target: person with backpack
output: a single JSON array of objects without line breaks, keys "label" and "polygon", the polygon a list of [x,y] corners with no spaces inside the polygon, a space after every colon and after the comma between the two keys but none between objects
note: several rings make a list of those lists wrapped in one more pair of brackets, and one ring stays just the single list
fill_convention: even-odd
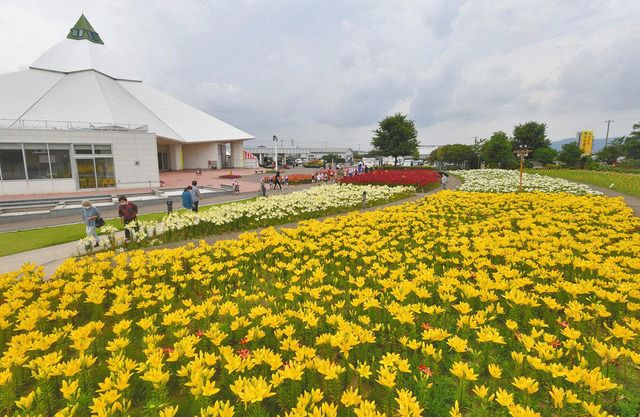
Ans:
[{"label": "person with backpack", "polygon": [[[125,195],[120,195],[118,199],[119,206],[118,211],[119,216],[125,227],[125,236],[126,242],[131,241],[131,232],[129,228],[126,228],[128,224],[137,220],[138,207],[133,203],[129,202]],[[139,228],[136,221],[134,230],[137,232]]]},{"label": "person with backpack", "polygon": [[98,219],[102,220],[101,224],[104,224],[104,220],[101,219],[99,210],[91,205],[93,204],[88,200],[82,200],[82,217],[85,224],[85,229],[87,237],[92,237],[96,240],[94,247],[99,247],[99,239],[97,233],[97,223]]}]

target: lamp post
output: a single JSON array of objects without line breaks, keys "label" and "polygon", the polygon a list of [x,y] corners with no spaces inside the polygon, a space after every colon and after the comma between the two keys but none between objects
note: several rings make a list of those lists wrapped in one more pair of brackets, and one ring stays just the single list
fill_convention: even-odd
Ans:
[{"label": "lamp post", "polygon": [[522,185],[523,167],[523,163],[524,159],[531,151],[532,150],[525,147],[525,146],[521,144],[514,152],[520,159],[520,165],[519,186],[519,191],[522,192]]},{"label": "lamp post", "polygon": [[275,170],[277,173],[278,169],[278,156],[277,147],[278,139],[276,135],[273,135],[274,146],[275,156]]}]

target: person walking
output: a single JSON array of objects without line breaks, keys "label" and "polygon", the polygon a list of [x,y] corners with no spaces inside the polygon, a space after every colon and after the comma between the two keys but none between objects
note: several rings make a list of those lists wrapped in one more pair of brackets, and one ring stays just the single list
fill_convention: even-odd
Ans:
[{"label": "person walking", "polygon": [[96,220],[100,217],[100,213],[98,209],[92,206],[91,201],[87,200],[82,200],[82,215],[85,225],[86,237],[94,237],[95,241],[94,247],[99,247],[99,239],[97,233]]},{"label": "person walking", "polygon": [[187,209],[192,210],[193,208],[193,201],[191,192],[192,188],[191,186],[187,186],[184,190],[182,194],[182,206]]},{"label": "person walking", "polygon": [[441,176],[441,183],[444,190],[448,189],[447,188],[447,184],[449,180],[449,179],[448,175],[443,173]]},{"label": "person walking", "polygon": [[197,181],[193,180],[192,183],[191,191],[190,191],[192,199],[192,209],[194,212],[198,212],[198,208],[199,202],[202,197],[198,187],[197,186]]},{"label": "person walking", "polygon": [[281,191],[283,190],[282,185],[280,181],[280,171],[276,171],[275,176],[274,187],[274,191],[278,185],[279,186]]},{"label": "person walking", "polygon": [[263,195],[261,196],[266,197],[266,187],[265,183],[264,178],[261,178],[260,185],[260,195]]},{"label": "person walking", "polygon": [[129,223],[134,222],[134,229],[136,232],[140,229],[137,223],[137,219],[138,207],[133,203],[128,201],[128,199],[123,195],[118,197],[119,206],[118,211],[119,216],[125,227],[125,241],[128,242],[132,239],[131,232],[130,228],[126,227]]}]

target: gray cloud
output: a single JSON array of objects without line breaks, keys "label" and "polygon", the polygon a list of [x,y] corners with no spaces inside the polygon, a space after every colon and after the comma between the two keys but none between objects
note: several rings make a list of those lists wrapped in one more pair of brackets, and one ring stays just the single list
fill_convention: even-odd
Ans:
[{"label": "gray cloud", "polygon": [[[364,0],[305,2],[290,0],[193,0],[149,2],[125,0],[94,2],[78,0],[28,0],[4,4],[0,22],[1,73],[24,68],[45,50],[63,38],[80,13],[84,12],[110,48],[120,52],[147,82],[257,136],[259,141],[277,133],[300,142],[325,142],[360,145],[368,143],[376,121],[393,112],[404,111],[415,119],[424,143],[470,141],[473,136],[485,136],[496,130],[511,131],[513,124],[533,119],[548,123],[550,137],[565,137],[580,129],[603,130],[601,120],[619,117],[640,120],[638,71],[640,58],[635,49],[640,39],[640,10],[634,2],[611,0],[602,2],[549,0],[514,2],[510,0]],[[632,121],[614,124],[614,134],[627,133]]]}]

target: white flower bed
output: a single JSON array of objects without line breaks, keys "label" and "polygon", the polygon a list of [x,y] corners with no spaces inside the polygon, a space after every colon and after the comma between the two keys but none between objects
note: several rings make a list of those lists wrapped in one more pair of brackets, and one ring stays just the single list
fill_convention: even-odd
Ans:
[{"label": "white flower bed", "polygon": [[215,206],[197,213],[189,212],[173,213],[164,218],[161,224],[163,230],[178,230],[204,222],[220,225],[231,223],[236,220],[244,218],[260,221],[274,220],[298,217],[308,213],[327,212],[357,206],[362,203],[362,193],[367,192],[367,201],[386,200],[399,195],[414,191],[413,187],[397,187],[366,185],[348,185],[332,185],[316,187],[283,195],[273,195],[266,198],[260,197],[252,202],[242,202],[220,206]]},{"label": "white flower bed", "polygon": [[[452,171],[453,174],[461,178],[464,183],[457,189],[461,191],[494,192],[498,193],[517,192],[519,188],[519,171],[515,170],[493,169],[483,169],[481,170],[464,170]],[[598,195],[602,193],[591,190],[587,185],[579,184],[563,179],[544,176],[536,174],[531,174],[523,173],[522,189],[526,192],[564,192],[579,195]]]},{"label": "white flower bed", "polygon": [[[160,221],[138,221],[138,231],[132,230],[135,241],[139,242],[148,240],[168,231],[176,231],[204,223],[211,225],[222,226],[230,224],[236,221],[257,222],[263,222],[266,226],[274,221],[290,219],[295,220],[312,213],[322,214],[343,211],[349,208],[360,208],[362,203],[362,193],[366,192],[367,202],[374,202],[386,201],[392,198],[416,191],[413,187],[394,187],[374,185],[326,185],[282,195],[272,195],[266,198],[260,197],[253,201],[228,204],[202,209],[197,213],[190,211],[174,212],[166,216]],[[79,243],[79,248],[90,247],[91,238],[84,238]],[[119,244],[113,233],[109,233],[109,243]],[[131,230],[136,226],[133,222],[128,225]]]}]

